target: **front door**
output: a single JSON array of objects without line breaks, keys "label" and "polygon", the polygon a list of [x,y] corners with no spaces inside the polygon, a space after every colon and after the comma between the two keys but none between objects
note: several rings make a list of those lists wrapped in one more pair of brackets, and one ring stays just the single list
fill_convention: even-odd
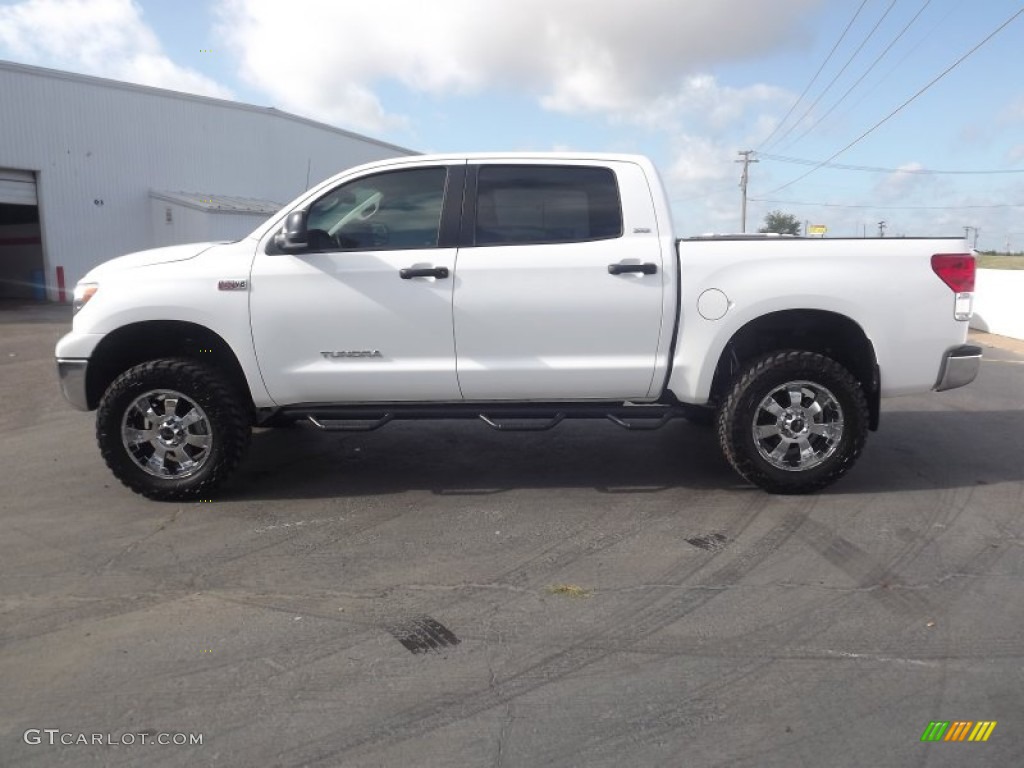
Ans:
[{"label": "front door", "polygon": [[341,184],[310,204],[308,211],[308,249],[298,253],[259,252],[255,259],[251,279],[251,321],[254,344],[265,386],[277,404],[381,402],[417,400],[447,401],[460,399],[455,363],[452,315],[452,299],[456,250],[439,238],[446,191],[461,203],[461,169],[433,166],[381,172]]}]

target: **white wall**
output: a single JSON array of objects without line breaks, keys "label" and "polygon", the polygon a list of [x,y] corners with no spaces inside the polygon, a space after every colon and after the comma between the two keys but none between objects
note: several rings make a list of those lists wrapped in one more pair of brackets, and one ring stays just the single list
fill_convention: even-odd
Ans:
[{"label": "white wall", "polygon": [[971,327],[979,330],[1020,339],[1024,339],[1024,270],[978,269],[977,273],[974,309],[974,317],[971,322]]},{"label": "white wall", "polygon": [[[160,199],[152,198],[150,202],[153,238],[152,243],[153,247],[195,242],[216,241],[234,241],[243,238],[268,219],[271,214],[236,212],[204,211]],[[167,209],[171,209],[171,223],[167,222]]]},{"label": "white wall", "polygon": [[288,202],[308,187],[312,185],[345,168],[373,160],[411,154],[408,150],[274,110],[0,61],[0,167],[36,171],[50,298],[55,298],[54,267],[64,266],[69,289],[92,266],[123,253],[154,247],[149,190],[178,190]]}]

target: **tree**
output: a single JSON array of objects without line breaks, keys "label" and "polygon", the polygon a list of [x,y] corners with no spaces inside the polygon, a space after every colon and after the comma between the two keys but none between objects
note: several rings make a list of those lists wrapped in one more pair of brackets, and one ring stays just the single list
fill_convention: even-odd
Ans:
[{"label": "tree", "polygon": [[759,229],[759,233],[774,233],[794,235],[799,236],[801,233],[801,225],[795,216],[777,210],[768,213],[765,217],[764,222],[764,226]]}]

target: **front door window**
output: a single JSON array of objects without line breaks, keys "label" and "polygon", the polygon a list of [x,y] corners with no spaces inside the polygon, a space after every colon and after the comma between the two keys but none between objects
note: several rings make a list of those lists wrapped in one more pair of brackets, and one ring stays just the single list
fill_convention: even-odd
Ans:
[{"label": "front door window", "polygon": [[310,206],[307,219],[309,249],[317,251],[421,249],[437,247],[447,172],[445,168],[425,168],[387,172],[356,180],[333,189]]}]

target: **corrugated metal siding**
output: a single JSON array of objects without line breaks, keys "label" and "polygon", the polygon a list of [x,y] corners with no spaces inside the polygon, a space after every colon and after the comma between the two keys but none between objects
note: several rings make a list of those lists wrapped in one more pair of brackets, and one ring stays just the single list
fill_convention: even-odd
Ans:
[{"label": "corrugated metal siding", "polygon": [[0,64],[0,167],[36,171],[49,283],[56,265],[64,266],[69,287],[91,267],[116,255],[156,246],[150,189],[206,190],[219,194],[287,202],[305,189],[309,163],[311,185],[346,167],[410,152],[280,114],[206,99],[171,95],[152,89],[108,83],[89,78],[55,76],[45,70]]},{"label": "corrugated metal siding", "polygon": [[259,214],[270,216],[281,209],[282,203],[235,196],[230,196],[201,192],[162,191],[154,190],[149,193],[152,198],[201,210],[224,213]]},{"label": "corrugated metal siding", "polygon": [[244,237],[254,230],[269,217],[269,213],[252,213],[207,211],[157,198],[150,198],[150,218],[152,225],[154,247],[191,242],[214,241],[235,241]]},{"label": "corrugated metal siding", "polygon": [[257,214],[231,214],[203,213],[207,221],[206,225],[207,239],[211,241],[236,241],[246,236],[266,220],[270,216]]}]

